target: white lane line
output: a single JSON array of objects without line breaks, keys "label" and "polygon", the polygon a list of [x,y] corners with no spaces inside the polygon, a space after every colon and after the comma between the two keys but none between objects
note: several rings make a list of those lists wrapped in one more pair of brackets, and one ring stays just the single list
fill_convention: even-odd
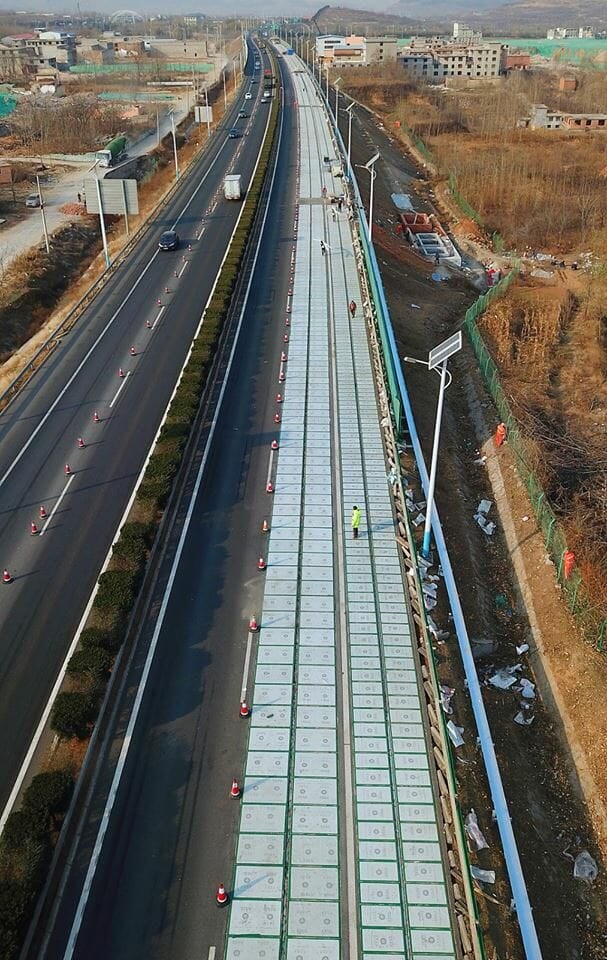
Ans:
[{"label": "white lane line", "polygon": [[165,309],[167,309],[163,305],[159,310],[156,317],[153,322],[150,329],[154,329],[156,325],[160,319]]},{"label": "white lane line", "polygon": [[216,952],[216,947],[214,946],[209,947],[208,960],[215,960]]},{"label": "white lane line", "polygon": [[188,261],[185,261],[181,269],[178,274],[178,279],[180,279],[186,269],[188,265]]},{"label": "white lane line", "polygon": [[268,470],[267,474],[266,483],[266,489],[271,480],[273,466],[274,452],[275,451],[271,450],[269,460]]},{"label": "white lane line", "polygon": [[[136,289],[160,253],[157,249],[135,282],[124,299],[119,305],[85,355],[54,401],[49,407],[37,426],[0,479],[0,487],[4,484],[33,442],[59,404],[113,324]],[[223,146],[221,146],[207,171],[198,184],[180,213],[173,226],[177,226],[213,169],[222,152]]]},{"label": "white lane line", "polygon": [[241,704],[246,698],[248,683],[248,678],[250,667],[250,663],[252,651],[253,635],[251,631],[249,631],[248,635],[242,682],[240,698]]},{"label": "white lane line", "polygon": [[127,371],[117,391],[112,400],[109,404],[109,408],[113,407],[121,392],[125,386],[130,375],[131,371]]},{"label": "white lane line", "polygon": [[72,481],[76,478],[73,473],[68,479],[64,488],[41,530],[39,536],[42,537],[46,531],[54,516],[60,506],[62,501],[67,493]]},{"label": "white lane line", "polygon": [[[103,845],[129,751],[156,649],[184,548],[195,506],[202,482],[220,414],[242,327],[271,204],[267,204],[241,311],[215,413],[210,429],[173,561],[139,684],[110,789],[105,806],[65,951],[62,960],[72,960]],[[272,196],[282,138],[284,117],[281,113],[275,164],[270,185],[269,196]],[[234,235],[242,217],[243,205],[230,240]],[[252,175],[256,173],[259,163],[259,156]],[[224,259],[228,256],[228,246]],[[268,117],[266,133],[269,125]]]}]

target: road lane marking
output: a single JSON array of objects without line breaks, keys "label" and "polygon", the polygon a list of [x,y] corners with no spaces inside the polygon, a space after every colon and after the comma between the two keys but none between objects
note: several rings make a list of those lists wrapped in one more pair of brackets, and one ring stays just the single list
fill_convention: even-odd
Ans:
[{"label": "road lane marking", "polygon": [[111,409],[118,398],[123,388],[124,388],[131,373],[131,371],[127,371],[117,391],[112,400],[109,404],[109,408]]},{"label": "road lane marking", "polygon": [[[118,317],[148,271],[154,263],[160,252],[157,249],[146,266],[139,275],[122,302],[119,305],[106,324],[56,398],[50,406],[19,452],[0,479],[0,487],[2,487],[22,458],[59,404],[113,324]],[[208,177],[220,156],[224,147],[222,143],[208,169],[196,187],[174,223],[173,228],[177,226]]]},{"label": "road lane marking", "polygon": [[150,329],[154,329],[156,325],[160,319],[165,309],[165,306],[162,306],[159,310],[152,324]]},{"label": "road lane marking", "polygon": [[215,960],[216,952],[216,947],[214,946],[209,947],[208,960]]},{"label": "road lane marking", "polygon": [[60,505],[68,491],[69,488],[72,482],[75,478],[75,474],[72,474],[68,479],[66,484],[56,503],[43,526],[40,532],[39,536],[42,537],[46,531]]},{"label": "road lane marking", "polygon": [[186,269],[188,265],[188,261],[185,261],[181,269],[178,274],[178,279],[180,279]]},{"label": "road lane marking", "polygon": [[[217,404],[178,543],[139,684],[110,789],[101,820],[64,954],[62,960],[72,960],[77,942],[108,826],[129,751],[156,649],[191,522],[209,456],[239,340],[267,220],[271,207],[268,202],[264,215],[250,275],[248,280],[240,315]],[[269,192],[271,199],[280,155],[284,117],[281,113],[277,147]],[[243,206],[230,239],[230,243],[238,227],[242,214]],[[251,177],[255,177],[259,162],[259,156]],[[267,135],[269,115],[265,130]],[[229,253],[227,247],[224,262]],[[209,298],[209,303],[214,291],[214,287]]]},{"label": "road lane marking", "polygon": [[274,452],[275,451],[271,450],[269,459],[269,463],[267,476],[266,481],[266,490],[271,480],[273,466]]},{"label": "road lane marking", "polygon": [[243,671],[243,675],[240,698],[241,704],[246,698],[251,657],[252,651],[253,634],[250,630],[248,634],[244,666]]},{"label": "road lane marking", "polygon": [[[92,591],[77,628],[55,681],[46,704],[43,710],[37,727],[22,763],[11,792],[0,817],[0,834],[2,833],[8,817],[12,811],[19,796],[33,758],[44,732],[55,701],[65,677],[69,661],[77,647],[95,598],[98,586]],[[114,545],[129,514],[153,451],[157,443],[179,385],[180,375],[169,400],[155,436],[151,444],[132,492],[116,530],[115,536],[100,570],[100,574],[106,571],[112,556]],[[198,337],[204,321],[204,310],[186,357],[181,372],[185,369],[192,351],[193,341]],[[213,296],[220,272],[228,255],[227,248],[205,307],[205,311]],[[65,392],[65,389],[47,413],[50,414]],[[239,216],[230,239],[230,243],[237,230],[240,220]],[[182,216],[198,190],[196,190],[180,216]],[[251,275],[252,278],[257,260],[257,252],[256,254]],[[245,297],[249,295],[251,284],[250,278]],[[267,211],[261,228],[263,233],[267,216]],[[237,333],[238,335],[244,314],[243,310]],[[201,182],[209,175],[212,164]],[[258,165],[259,159],[253,171],[254,176]],[[87,356],[93,351],[95,343]],[[229,363],[233,362],[231,354]],[[114,317],[119,313],[120,306]],[[96,343],[102,338],[102,333]],[[80,368],[84,365],[84,360]],[[269,124],[268,120],[266,130]]]}]

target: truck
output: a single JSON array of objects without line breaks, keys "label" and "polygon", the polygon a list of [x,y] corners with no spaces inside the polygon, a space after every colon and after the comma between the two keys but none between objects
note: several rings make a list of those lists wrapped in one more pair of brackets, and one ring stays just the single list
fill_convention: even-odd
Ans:
[{"label": "truck", "polygon": [[224,179],[223,187],[224,189],[224,197],[228,200],[240,200],[242,196],[241,179],[241,174],[234,174],[232,175],[227,175]]},{"label": "truck", "polygon": [[126,158],[126,148],[127,138],[123,134],[112,139],[103,149],[96,151],[95,158],[100,167],[109,167],[117,163]]},{"label": "truck", "polygon": [[269,103],[271,98],[271,91],[269,90],[264,90],[262,98],[262,103]]}]

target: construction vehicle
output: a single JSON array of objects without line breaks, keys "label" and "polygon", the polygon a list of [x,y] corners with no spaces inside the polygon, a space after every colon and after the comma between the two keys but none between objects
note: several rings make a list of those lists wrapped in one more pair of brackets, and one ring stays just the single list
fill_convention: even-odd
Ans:
[{"label": "construction vehicle", "polygon": [[111,140],[103,149],[96,151],[95,158],[100,167],[109,167],[127,158],[126,147],[127,139],[125,135],[120,135]]}]

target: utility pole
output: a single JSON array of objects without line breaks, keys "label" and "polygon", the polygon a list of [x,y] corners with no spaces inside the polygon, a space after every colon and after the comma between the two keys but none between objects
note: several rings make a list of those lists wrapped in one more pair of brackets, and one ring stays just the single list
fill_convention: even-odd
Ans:
[{"label": "utility pole", "polygon": [[110,258],[105,227],[102,201],[102,197],[99,180],[96,170],[98,161],[94,165],[94,170],[97,198],[99,210],[100,223],[103,246],[107,269],[111,266]]},{"label": "utility pole", "polygon": [[43,197],[41,191],[40,180],[38,174],[36,177],[42,222],[45,244],[47,255],[50,253],[50,248],[44,205]]},{"label": "utility pole", "polygon": [[206,111],[207,113],[207,139],[209,139],[211,134],[211,125],[209,113],[208,92],[206,83],[204,89]]},{"label": "utility pole", "polygon": [[177,149],[176,140],[176,133],[175,126],[174,113],[172,110],[168,113],[171,118],[171,126],[173,141],[174,153],[175,175],[175,180],[179,179],[179,170]]}]

